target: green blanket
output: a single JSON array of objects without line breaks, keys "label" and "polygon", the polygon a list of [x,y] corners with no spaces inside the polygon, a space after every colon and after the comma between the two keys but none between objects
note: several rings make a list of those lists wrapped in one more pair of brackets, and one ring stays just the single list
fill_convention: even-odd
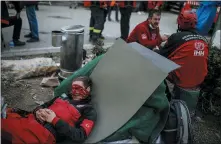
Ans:
[{"label": "green blanket", "polygon": [[[162,82],[154,92],[151,96],[138,111],[127,123],[114,133],[106,139],[102,140],[106,142],[121,140],[126,139],[131,136],[135,136],[140,142],[151,143],[154,141],[162,130],[166,122],[167,117],[169,110],[169,103],[166,97],[165,93],[166,87],[163,82]],[[85,75],[89,77],[93,70],[96,66],[99,61],[103,56],[104,55],[101,55],[93,60],[77,71],[76,72],[61,83],[60,86],[55,89],[54,94],[55,96],[59,96],[62,94],[67,92],[71,85],[72,80],[77,77]]]}]

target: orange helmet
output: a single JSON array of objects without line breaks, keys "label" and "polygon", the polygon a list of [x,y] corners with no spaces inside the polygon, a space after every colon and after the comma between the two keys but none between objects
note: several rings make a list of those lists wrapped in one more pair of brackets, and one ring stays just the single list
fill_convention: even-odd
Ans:
[{"label": "orange helmet", "polygon": [[185,30],[190,29],[194,29],[196,27],[197,21],[197,17],[195,13],[189,10],[182,10],[177,19],[177,21],[179,29]]}]

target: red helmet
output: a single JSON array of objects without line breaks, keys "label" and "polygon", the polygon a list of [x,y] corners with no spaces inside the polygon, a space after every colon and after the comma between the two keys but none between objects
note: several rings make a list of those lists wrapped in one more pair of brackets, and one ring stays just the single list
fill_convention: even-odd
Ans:
[{"label": "red helmet", "polygon": [[179,16],[178,15],[177,22],[180,30],[181,29],[185,30],[190,29],[194,29],[197,23],[197,17],[195,13],[191,11],[187,10],[183,10],[183,12],[182,10]]}]

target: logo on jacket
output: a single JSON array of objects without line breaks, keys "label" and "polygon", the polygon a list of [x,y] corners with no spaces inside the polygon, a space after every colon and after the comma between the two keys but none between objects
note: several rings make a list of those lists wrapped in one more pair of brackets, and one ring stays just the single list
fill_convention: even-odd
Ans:
[{"label": "logo on jacket", "polygon": [[143,34],[141,35],[142,39],[147,39],[147,35],[145,34]]},{"label": "logo on jacket", "polygon": [[205,47],[204,43],[200,42],[195,42],[194,46],[195,44],[194,56],[204,56],[204,47]]},{"label": "logo on jacket", "polygon": [[195,42],[195,49],[198,50],[204,50],[204,43],[200,42]]},{"label": "logo on jacket", "polygon": [[155,40],[156,38],[156,34],[154,32],[152,35],[152,40]]}]

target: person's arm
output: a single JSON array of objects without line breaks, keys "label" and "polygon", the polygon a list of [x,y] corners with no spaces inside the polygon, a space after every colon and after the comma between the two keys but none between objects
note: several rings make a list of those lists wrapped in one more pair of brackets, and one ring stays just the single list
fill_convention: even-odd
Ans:
[{"label": "person's arm", "polygon": [[168,57],[178,46],[177,47],[178,43],[177,44],[178,40],[175,39],[177,38],[176,35],[172,34],[168,39],[165,45],[164,44],[164,48],[163,46],[159,51],[156,51],[156,52],[165,57],[168,58]]},{"label": "person's arm", "polygon": [[135,27],[128,37],[126,41],[127,43],[136,42],[137,41],[136,38],[136,27]]},{"label": "person's arm", "polygon": [[43,104],[37,107],[33,110],[33,114],[35,115],[37,110],[47,108],[54,103],[54,101],[59,97],[56,97],[51,100],[47,102],[46,102]]},{"label": "person's arm", "polygon": [[56,117],[52,120],[52,124],[54,127],[58,135],[66,136],[70,139],[75,142],[80,143],[84,142],[90,134],[94,126],[94,124],[96,120],[97,115],[95,109],[91,108],[93,107],[88,107],[90,108],[87,108],[83,111],[82,116],[84,119],[81,121],[80,126],[81,127],[74,127],[69,125],[69,124],[62,120],[57,117]]},{"label": "person's arm", "polygon": [[152,49],[161,44],[162,40],[161,37],[157,37],[155,40],[151,40],[148,36],[147,34],[146,36],[146,31],[148,31],[144,28],[140,28],[142,29],[138,29],[140,30],[136,32],[139,34],[137,34],[138,40],[138,42],[145,46],[146,47]]}]

